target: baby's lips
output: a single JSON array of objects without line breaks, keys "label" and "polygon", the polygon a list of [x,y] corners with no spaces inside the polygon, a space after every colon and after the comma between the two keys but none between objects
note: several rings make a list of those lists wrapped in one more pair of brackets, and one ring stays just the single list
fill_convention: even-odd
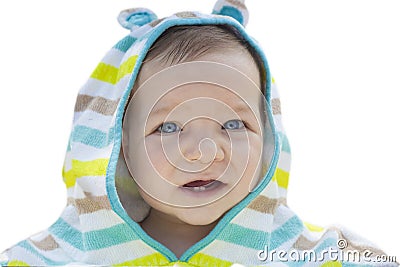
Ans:
[{"label": "baby's lips", "polygon": [[183,187],[196,187],[205,186],[215,181],[214,179],[210,179],[206,180],[197,180],[184,184]]}]

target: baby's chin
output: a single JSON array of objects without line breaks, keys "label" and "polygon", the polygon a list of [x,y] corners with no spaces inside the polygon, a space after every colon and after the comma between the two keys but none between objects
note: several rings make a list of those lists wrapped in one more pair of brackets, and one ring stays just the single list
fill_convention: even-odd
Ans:
[{"label": "baby's chin", "polygon": [[218,211],[217,209],[204,206],[205,207],[189,208],[185,208],[187,209],[177,211],[175,214],[176,217],[183,222],[192,225],[208,225],[216,222],[224,215],[226,211]]}]

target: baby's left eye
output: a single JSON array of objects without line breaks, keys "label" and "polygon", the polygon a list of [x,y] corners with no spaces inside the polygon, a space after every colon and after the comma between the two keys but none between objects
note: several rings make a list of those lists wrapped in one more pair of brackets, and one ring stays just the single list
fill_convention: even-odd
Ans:
[{"label": "baby's left eye", "polygon": [[236,119],[232,120],[230,120],[224,123],[223,126],[224,129],[231,130],[240,129],[244,127],[245,126],[243,122],[243,121]]}]

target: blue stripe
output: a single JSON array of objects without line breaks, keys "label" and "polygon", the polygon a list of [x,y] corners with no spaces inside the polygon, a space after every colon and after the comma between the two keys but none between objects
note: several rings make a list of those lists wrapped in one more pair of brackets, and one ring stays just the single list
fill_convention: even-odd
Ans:
[{"label": "blue stripe", "polygon": [[137,39],[133,37],[128,35],[119,41],[113,48],[117,49],[125,53],[132,45],[136,40]]},{"label": "blue stripe", "polygon": [[258,250],[264,248],[269,237],[269,233],[267,232],[260,231],[247,228],[241,226],[236,224],[231,223],[227,225],[218,238],[219,239],[227,242],[232,243],[251,248]]},{"label": "blue stripe", "polygon": [[97,148],[103,148],[110,145],[113,140],[114,132],[114,128],[111,128],[108,133],[92,128],[86,126],[78,125],[76,126],[75,126],[71,135],[72,140],[73,142],[77,142]]},{"label": "blue stripe", "polygon": [[271,234],[271,242],[269,247],[272,251],[284,243],[290,240],[301,233],[303,230],[303,224],[300,219],[296,216],[294,216],[288,220]]},{"label": "blue stripe", "polygon": [[37,257],[44,262],[45,262],[46,265],[65,265],[68,263],[66,262],[58,262],[51,260],[46,257],[45,257],[39,252],[26,240],[24,240],[17,244],[17,246],[21,247],[28,251],[30,253]]},{"label": "blue stripe", "polygon": [[129,226],[124,223],[112,227],[100,230],[93,231],[84,233],[84,238],[86,245],[87,250],[96,250],[101,249],[128,242],[139,239],[129,227]]},{"label": "blue stripe", "polygon": [[282,146],[282,151],[289,153],[291,152],[291,151],[288,139],[286,135],[284,134],[280,134]]},{"label": "blue stripe", "polygon": [[59,218],[48,230],[58,238],[68,243],[72,246],[82,251],[86,251],[85,250],[82,237],[82,233],[70,225],[61,218]]},{"label": "blue stripe", "polygon": [[67,223],[63,219],[59,218],[58,221],[49,228],[49,231],[53,234],[58,238],[63,240],[68,243],[72,246],[82,251],[88,251],[101,249],[128,242],[139,239],[136,234],[124,223],[100,230],[91,231],[82,233],[78,230]]}]

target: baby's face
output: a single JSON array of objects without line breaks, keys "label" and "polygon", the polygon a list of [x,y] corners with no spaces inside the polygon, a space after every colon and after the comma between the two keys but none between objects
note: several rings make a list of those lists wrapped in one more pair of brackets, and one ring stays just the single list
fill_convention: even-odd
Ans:
[{"label": "baby's face", "polygon": [[[151,207],[192,225],[204,225],[213,222],[249,194],[258,182],[261,175],[261,161],[263,145],[263,128],[260,107],[260,101],[263,97],[259,88],[259,71],[251,56],[242,52],[231,52],[223,54],[208,54],[196,61],[210,61],[224,64],[190,62],[166,69],[153,62],[145,63],[140,72],[139,83],[134,87],[135,93],[126,111],[123,129],[123,151],[128,168],[139,187],[140,194]],[[200,80],[196,77],[190,77],[192,73],[207,77]]]}]

